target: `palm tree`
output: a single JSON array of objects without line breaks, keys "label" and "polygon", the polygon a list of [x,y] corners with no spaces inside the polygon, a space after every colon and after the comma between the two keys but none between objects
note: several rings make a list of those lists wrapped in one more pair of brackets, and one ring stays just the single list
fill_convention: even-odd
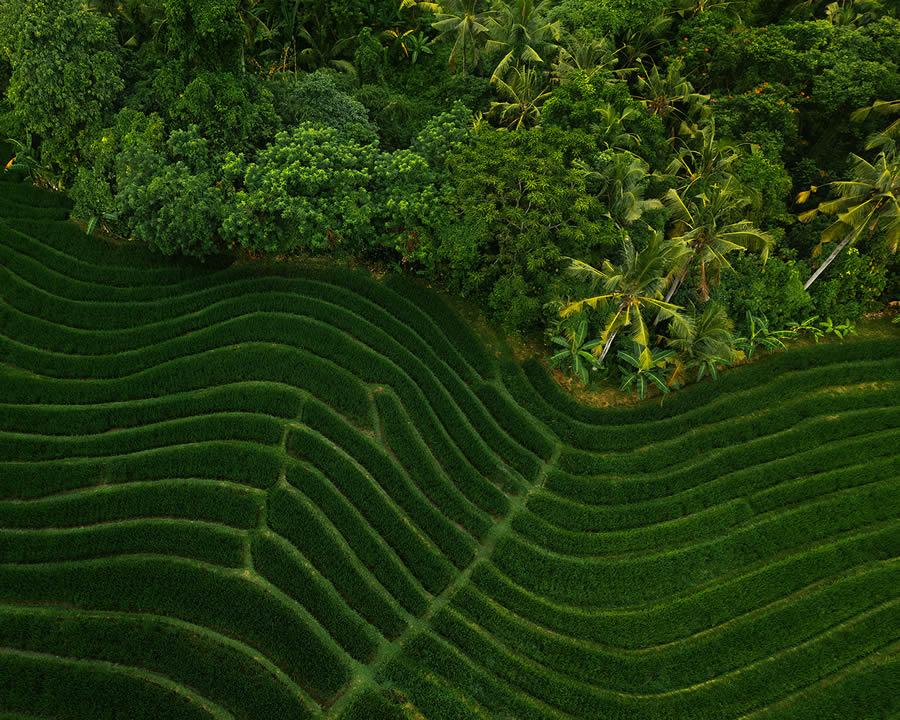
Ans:
[{"label": "palm tree", "polygon": [[559,54],[560,48],[558,44],[562,36],[563,30],[561,21],[550,22],[545,18],[552,6],[551,0],[541,0],[536,4],[536,0],[514,0],[514,4],[510,6],[499,0],[499,18],[492,23],[490,39],[486,42],[485,49],[487,53],[500,52],[504,53],[494,70],[491,79],[492,83],[503,79],[508,75],[512,66],[524,63],[546,64],[544,58],[552,60]]},{"label": "palm tree", "polygon": [[[876,148],[891,153],[896,153],[897,142],[900,137],[900,117],[883,130],[874,134],[867,139],[866,149]],[[900,100],[886,101],[877,100],[873,105],[858,109],[851,114],[851,120],[855,122],[864,122],[871,113],[889,115],[900,114]]]},{"label": "palm tree", "polygon": [[692,305],[689,312],[687,322],[672,325],[671,336],[666,339],[667,346],[678,354],[673,370],[668,379],[669,385],[676,385],[686,378],[688,371],[696,368],[698,382],[707,373],[717,378],[717,364],[729,364],[733,361],[735,339],[733,335],[734,326],[723,307],[715,303],[708,303],[701,310]]},{"label": "palm tree", "polygon": [[315,20],[312,26],[312,32],[302,25],[295,34],[307,45],[296,57],[308,69],[313,70],[327,66],[351,75],[356,75],[357,71],[352,62],[341,57],[357,38],[349,37],[332,41],[323,23]]},{"label": "palm tree", "polygon": [[584,39],[575,35],[568,35],[564,48],[560,46],[551,74],[555,82],[562,84],[566,82],[570,74],[579,71],[584,71],[589,78],[596,72],[601,72],[611,78],[612,70],[617,61],[612,41],[606,36],[599,40],[591,37]]},{"label": "palm tree", "polygon": [[515,130],[539,124],[542,105],[552,95],[546,84],[534,69],[521,70],[516,66],[512,71],[509,82],[499,79],[495,82],[498,92],[505,100],[492,102],[490,111],[497,119],[500,125]]},{"label": "palm tree", "polygon": [[626,106],[620,111],[613,104],[604,102],[599,104],[596,110],[598,121],[591,124],[591,130],[597,139],[609,150],[629,150],[642,142],[639,135],[627,131],[626,122],[629,118],[636,117],[640,111],[633,105]]},{"label": "palm tree", "polygon": [[[805,283],[804,289],[808,289],[844,248],[855,243],[862,237],[871,237],[878,229],[884,233],[885,246],[891,253],[896,253],[900,239],[900,159],[896,151],[891,152],[882,150],[872,163],[854,154],[850,155],[853,179],[829,183],[837,189],[838,198],[820,203],[818,207],[799,215],[801,222],[808,222],[820,212],[830,215],[836,214],[838,219],[822,233],[821,240],[813,252],[814,257],[820,253],[823,245],[843,236],[841,241],[828,257]],[[798,202],[803,203],[818,188],[814,187],[798,195]],[[878,145],[878,140],[872,140],[869,145]]]},{"label": "palm tree", "polygon": [[737,147],[729,141],[716,138],[715,120],[711,119],[700,132],[698,143],[692,143],[679,139],[682,145],[662,176],[674,179],[677,184],[675,189],[681,192],[688,191],[697,182],[713,183],[726,183],[730,179],[735,182],[731,173],[731,167],[740,156]]},{"label": "palm tree", "polygon": [[486,39],[493,23],[494,11],[478,11],[480,0],[443,0],[440,11],[437,15],[438,20],[431,25],[440,32],[438,40],[448,37],[455,37],[455,43],[450,55],[449,62],[451,72],[455,71],[456,64],[461,54],[463,63],[463,75],[466,76],[471,53],[473,69],[479,64],[482,40]]},{"label": "palm tree", "polygon": [[644,199],[649,174],[649,165],[641,158],[627,151],[616,153],[603,153],[600,157],[612,157],[599,172],[583,161],[577,160],[573,162],[573,166],[582,170],[586,178],[596,184],[598,193],[605,202],[611,219],[621,228],[631,224],[642,216],[645,211],[662,208],[663,204],[657,199]]},{"label": "palm tree", "polygon": [[693,135],[691,119],[696,118],[703,119],[710,113],[707,104],[708,96],[695,92],[694,86],[682,73],[682,62],[676,61],[669,66],[665,74],[661,74],[655,64],[638,76],[637,98],[645,105],[650,113],[659,117],[668,125],[674,135],[677,127],[679,133]]},{"label": "palm tree", "polygon": [[630,330],[632,340],[642,347],[640,361],[645,364],[651,360],[649,331],[642,312],[652,308],[675,323],[684,322],[679,312],[680,308],[662,300],[663,291],[672,278],[673,270],[678,266],[685,249],[682,243],[664,239],[661,233],[655,233],[645,250],[638,252],[627,235],[624,240],[622,262],[613,266],[608,260],[598,269],[580,260],[570,259],[568,272],[577,278],[589,282],[592,294],[599,286],[601,292],[563,305],[560,311],[561,317],[567,317],[582,310],[585,306],[611,310],[600,338],[604,344],[593,349],[593,354],[598,357],[598,364],[602,364],[618,332],[625,327]]},{"label": "palm tree", "polygon": [[749,204],[750,200],[739,188],[737,182],[729,178],[723,186],[713,185],[709,194],[704,192],[691,196],[669,189],[664,197],[665,204],[672,211],[675,224],[675,238],[687,244],[690,252],[686,257],[679,276],[669,289],[665,301],[670,300],[679,286],[687,276],[694,260],[701,262],[701,279],[698,289],[701,300],[707,301],[709,281],[717,282],[722,269],[731,266],[726,257],[729,252],[751,250],[761,253],[764,263],[774,243],[773,238],[746,219],[729,223],[729,218]]}]

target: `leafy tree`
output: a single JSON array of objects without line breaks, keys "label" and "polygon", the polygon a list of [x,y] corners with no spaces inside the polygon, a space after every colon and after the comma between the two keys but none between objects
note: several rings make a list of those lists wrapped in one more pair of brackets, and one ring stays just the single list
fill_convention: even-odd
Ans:
[{"label": "leafy tree", "polygon": [[570,28],[585,28],[599,38],[608,33],[616,35],[624,35],[631,31],[637,31],[653,24],[656,19],[665,14],[670,0],[563,0],[554,13],[554,17],[558,17]]},{"label": "leafy tree", "polygon": [[589,295],[577,300],[564,303],[560,311],[563,318],[583,310],[585,306],[603,311],[608,311],[601,337],[604,344],[593,351],[598,358],[598,364],[602,364],[620,330],[628,328],[632,339],[640,348],[638,368],[643,368],[651,361],[650,332],[643,313],[652,310],[675,323],[683,322],[679,307],[663,300],[663,291],[670,282],[685,252],[683,244],[665,239],[657,232],[644,250],[638,252],[628,235],[624,238],[621,261],[617,266],[605,260],[600,270],[580,260],[571,259],[568,270],[571,275],[589,284]]},{"label": "leafy tree", "polygon": [[474,70],[479,65],[482,49],[489,36],[490,30],[494,22],[494,11],[480,10],[481,0],[445,0],[441,4],[441,11],[436,16],[437,20],[431,26],[440,32],[438,39],[454,38],[453,49],[449,57],[450,70],[454,73],[461,55],[464,76],[470,67]]},{"label": "leafy tree", "polygon": [[[829,215],[837,215],[837,220],[822,233],[821,240],[813,254],[818,256],[823,245],[843,237],[832,252],[805,283],[804,289],[808,289],[819,277],[845,247],[853,245],[863,237],[870,237],[877,232],[883,236],[885,248],[895,254],[900,240],[900,154],[881,151],[872,163],[857,155],[850,154],[853,179],[829,183],[837,190],[838,198],[820,203],[818,207],[799,215],[801,221],[808,222],[820,212]],[[799,194],[798,202],[804,202],[817,187]]]},{"label": "leafy tree", "polygon": [[[189,64],[202,66],[212,70],[239,70],[242,58],[242,42],[246,36],[246,29],[239,13],[239,4],[233,0],[164,0],[168,32],[169,50],[183,58]],[[241,0],[246,3],[253,0]]]},{"label": "leafy tree", "polygon": [[709,298],[709,283],[718,284],[722,269],[731,267],[726,255],[735,251],[753,250],[760,253],[765,261],[774,244],[773,237],[746,220],[732,221],[733,217],[750,202],[735,182],[728,180],[722,187],[710,187],[709,193],[679,193],[673,189],[668,190],[663,200],[670,210],[675,224],[674,237],[685,244],[690,251],[684,258],[680,273],[669,289],[666,299],[670,300],[679,286],[687,276],[694,261],[699,261],[701,268],[701,275],[698,287],[699,297],[704,301]]},{"label": "leafy tree", "polygon": [[96,131],[111,112],[123,88],[113,26],[110,20],[82,9],[76,0],[33,0],[20,9],[15,27],[16,39],[11,58],[12,71],[8,94],[18,120],[26,131],[41,135],[43,164],[58,165],[67,180],[74,174],[80,152],[79,137]]},{"label": "leafy tree", "polygon": [[163,149],[157,149],[152,143],[138,142],[126,145],[117,159],[118,176],[117,213],[131,237],[147,243],[168,255],[179,253],[201,257],[214,253],[219,247],[219,230],[223,214],[222,194],[216,186],[217,177],[208,141],[200,136],[196,125],[184,130],[173,131]]}]

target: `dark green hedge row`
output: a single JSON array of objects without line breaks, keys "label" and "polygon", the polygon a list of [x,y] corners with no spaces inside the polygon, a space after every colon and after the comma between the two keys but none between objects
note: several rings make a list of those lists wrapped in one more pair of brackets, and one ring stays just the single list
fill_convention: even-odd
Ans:
[{"label": "dark green hedge row", "polygon": [[[706,453],[723,450],[726,455],[742,448],[777,439],[790,451],[798,452],[815,440],[822,442],[858,435],[853,417],[873,408],[884,408],[893,418],[894,427],[900,427],[900,385],[895,389],[880,392],[862,391],[826,396],[809,396],[777,406],[759,415],[739,416],[728,422],[712,426],[649,446],[639,451],[623,452],[616,451],[605,454],[566,449],[560,454],[559,469],[581,475],[626,475],[653,472],[660,468],[693,462]],[[785,441],[797,437],[802,437],[789,445]]]},{"label": "dark green hedge row", "polygon": [[181,256],[169,257],[151,251],[144,245],[137,243],[111,243],[87,235],[77,224],[31,220],[16,221],[13,228],[19,238],[24,236],[58,254],[63,254],[77,263],[97,267],[96,280],[123,287],[129,286],[169,284],[194,278],[199,274],[206,274],[228,266],[231,260],[224,256],[212,257],[203,262]]},{"label": "dark green hedge row", "polygon": [[37,219],[57,221],[65,221],[69,216],[69,210],[62,207],[36,207],[0,196],[0,218],[4,218],[0,222],[8,226],[15,224],[20,219]]},{"label": "dark green hedge row", "polygon": [[743,572],[755,562],[769,561],[780,553],[800,550],[837,534],[896,517],[900,511],[900,494],[897,483],[878,483],[874,485],[854,488],[772,515],[767,515],[750,525],[744,526],[724,537],[662,553],[631,558],[588,560],[552,554],[516,538],[506,537],[499,542],[493,557],[494,563],[512,579],[537,594],[575,605],[612,607],[654,601],[731,574]]},{"label": "dark green hedge row", "polygon": [[513,612],[546,628],[613,647],[644,648],[684,638],[786,597],[812,584],[824,581],[857,566],[893,558],[900,539],[900,530],[894,522],[884,526],[864,530],[773,561],[735,577],[727,578],[686,595],[636,610],[616,610],[600,611],[561,606],[544,600],[513,582],[488,563],[477,564],[472,576],[475,586]]},{"label": "dark green hedge row", "polygon": [[[451,481],[469,501],[483,511],[494,516],[504,515],[509,510],[509,498],[492,483],[474,469],[457,446],[448,438],[445,432],[432,420],[423,427],[420,421],[425,413],[415,413],[410,411],[410,407],[396,398],[393,393],[375,391],[376,407],[388,433],[394,434],[395,438],[403,432],[402,427],[406,424],[412,423],[420,437],[426,440],[433,456],[440,464]],[[423,447],[420,452],[427,452]]]},{"label": "dark green hedge row", "polygon": [[[497,377],[496,364],[490,356],[484,343],[476,334],[468,323],[462,321],[448,304],[438,293],[403,275],[392,275],[387,278],[387,286],[406,300],[408,307],[413,307],[428,316],[432,326],[441,329],[451,342],[466,358],[468,362],[483,379]],[[416,325],[404,315],[404,321],[411,325]]]},{"label": "dark green hedge row", "polygon": [[[807,476],[790,483],[785,483],[755,494],[748,499],[751,506],[759,513],[790,504],[799,503],[818,496],[859,485],[868,484],[882,480],[889,481],[900,477],[900,455],[895,453],[885,458],[878,458],[873,452],[867,463],[825,473],[812,477]],[[886,452],[889,448],[880,448],[878,455]]]},{"label": "dark green hedge row", "polygon": [[30,405],[0,404],[0,430],[50,435],[72,435],[98,433],[113,428],[129,428],[178,418],[223,412],[238,413],[256,413],[288,419],[297,418],[304,396],[295,388],[274,383],[258,382],[246,382],[210,388],[158,398],[82,406],[40,404]]},{"label": "dark green hedge row", "polygon": [[251,548],[254,570],[303,606],[350,656],[363,663],[370,662],[378,646],[378,638],[375,630],[350,608],[335,590],[289,542],[271,533],[259,532],[253,534]]},{"label": "dark green hedge row", "polygon": [[[239,649],[217,636],[194,626],[184,625],[164,618],[75,611],[61,609],[7,608],[0,611],[0,646],[45,653],[76,659],[99,660],[158,673],[188,688],[239,717],[305,718],[316,708],[308,701],[304,702],[294,687],[277,677],[271,669],[254,658],[252,648]],[[130,710],[123,717],[133,717]]]},{"label": "dark green hedge row", "polygon": [[900,712],[900,696],[897,685],[897,679],[900,675],[900,662],[894,649],[889,648],[883,651],[884,655],[872,662],[867,657],[851,669],[843,669],[827,679],[811,693],[804,694],[801,702],[795,697],[787,697],[783,705],[774,704],[758,712],[753,718],[764,720],[864,720],[896,718]]},{"label": "dark green hedge row", "polygon": [[[9,372],[4,378],[4,403],[92,404],[140,400],[241,382],[258,381],[281,383],[306,390],[358,424],[367,427],[371,422],[371,409],[368,391],[354,375],[335,364],[308,352],[270,343],[249,342],[227,347],[220,347],[201,354],[173,359],[142,371],[111,379],[38,378],[26,373]],[[55,362],[65,364],[65,356],[52,356]]]},{"label": "dark green hedge row", "polygon": [[375,480],[362,469],[343,451],[320,435],[305,430],[293,429],[288,439],[288,448],[297,457],[307,460],[324,474],[333,485],[355,506],[372,527],[387,543],[429,593],[438,594],[453,578],[455,574],[453,567],[416,527],[412,525],[390,497],[377,487]]},{"label": "dark green hedge row", "polygon": [[319,702],[334,696],[349,679],[350,674],[339,648],[308,626],[303,614],[283,604],[263,586],[237,572],[202,566],[187,560],[154,556],[133,556],[45,565],[0,565],[0,601],[31,604],[64,603],[87,609],[146,612],[174,617],[201,625],[246,643],[279,666],[299,685]]},{"label": "dark green hedge row", "polygon": [[69,529],[0,529],[0,558],[7,563],[51,563],[140,553],[175,555],[224,566],[239,567],[243,561],[244,533],[229,527],[191,520],[173,519],[137,519]]},{"label": "dark green hedge row", "polygon": [[[159,677],[106,664],[76,661],[44,655],[28,655],[0,649],[0,677],[15,678],[15,682],[4,683],[2,705],[5,710],[16,710],[29,714],[18,717],[32,718],[39,714],[61,720],[117,720],[122,717],[131,720],[158,720],[162,715],[168,718],[207,720],[212,717],[223,717],[219,708],[204,706],[196,695],[187,696]],[[298,717],[312,717],[307,713]]]},{"label": "dark green hedge row", "polygon": [[[580,683],[509,652],[486,633],[446,607],[435,620],[436,630],[473,661],[478,668],[489,669],[489,676],[494,685],[506,684],[567,713],[584,718],[611,718],[636,720],[664,718],[711,718],[734,717],[752,708],[801,688],[879,648],[885,643],[884,627],[900,621],[900,604],[893,604],[860,616],[849,622],[815,637],[790,652],[777,655],[757,664],[743,668],[741,672],[679,692],[660,695],[621,695]],[[495,688],[459,676],[460,684],[481,700],[480,694],[490,695],[496,709],[520,717],[515,706],[506,706],[495,694]],[[432,653],[425,661],[430,664],[436,660]]]},{"label": "dark green hedge row", "polygon": [[0,526],[7,528],[71,527],[141,517],[163,516],[220,523],[240,528],[255,527],[261,511],[265,504],[265,496],[262,491],[228,482],[196,479],[171,479],[102,486],[25,502],[0,501]]},{"label": "dark green hedge row", "polygon": [[[430,452],[394,394],[386,390],[375,393],[375,402],[381,422],[381,429],[385,442],[420,488],[449,519],[461,525],[477,538],[482,538],[493,525],[490,516],[478,506],[477,502],[470,501],[450,478],[450,471],[446,472]],[[454,478],[469,478],[468,488],[479,498],[483,494],[478,490],[486,488],[490,498],[496,497],[497,491],[493,485],[478,480],[467,463],[462,462],[458,453],[453,453],[447,458],[451,462],[458,461],[460,472]]]},{"label": "dark green hedge row", "polygon": [[[475,542],[446,516],[442,505],[431,503],[420,488],[405,474],[400,466],[375,442],[359,431],[349,426],[345,421],[319,402],[311,401],[304,407],[303,422],[316,430],[338,446],[364,468],[399,508],[457,567],[464,568],[475,555]],[[443,589],[443,584],[426,588],[436,595]],[[362,478],[362,482],[371,482],[370,478]]]},{"label": "dark green hedge row", "polygon": [[[425,601],[389,550],[383,548],[361,533],[352,525],[333,525],[334,519],[329,507],[322,508],[320,503],[313,504],[300,494],[288,488],[277,487],[270,491],[267,521],[269,526],[288,541],[313,564],[316,569],[334,585],[348,604],[389,638],[397,637],[406,627],[407,623],[400,605],[425,606]],[[376,577],[388,591],[380,589]],[[292,473],[291,482],[295,481],[296,473]]]},{"label": "dark green hedge row", "polygon": [[[846,343],[832,343],[796,348],[768,357],[765,362],[752,364],[733,369],[721,375],[719,380],[698,383],[666,398],[661,407],[658,399],[627,409],[597,408],[580,404],[562,390],[549,376],[542,363],[534,359],[524,363],[524,370],[537,396],[569,418],[593,425],[642,423],[680,415],[735,393],[771,383],[773,378],[785,373],[856,361],[886,361],[886,365],[896,365],[900,349],[900,339],[878,339]],[[728,417],[733,413],[727,408],[721,417]],[[519,393],[513,394],[519,401]]]},{"label": "dark green hedge row", "polygon": [[[757,443],[743,448],[743,454],[729,454],[725,464],[721,455],[675,471],[663,471],[645,480],[650,500],[640,500],[639,488],[630,480],[599,482],[594,479],[551,471],[546,486],[550,491],[534,495],[529,501],[529,508],[559,527],[575,530],[622,529],[672,520],[734,498],[788,482],[802,476],[812,477],[893,454],[893,449],[900,440],[900,429],[888,430],[875,429],[858,437],[816,445],[809,449],[798,448],[796,453],[782,455],[787,448],[776,442]],[[672,495],[663,494],[671,489]]]},{"label": "dark green hedge row", "polygon": [[[439,718],[443,720],[499,720],[493,715],[489,714],[480,707],[458,687],[422,668],[419,663],[402,653],[379,672],[378,678],[382,683],[397,686],[388,692],[402,696],[404,709],[409,708],[407,713],[400,716],[399,720],[421,720],[421,718]],[[364,720],[365,715],[358,713],[351,720]],[[395,720],[390,714],[385,720]]]},{"label": "dark green hedge row", "polygon": [[201,443],[217,440],[247,441],[267,445],[278,445],[283,431],[281,421],[268,416],[245,413],[217,413],[165,421],[127,429],[119,429],[88,435],[40,435],[0,432],[0,459],[39,460],[120,455],[188,443]]},{"label": "dark green hedge row", "polygon": [[3,198],[36,208],[60,208],[71,209],[73,203],[65,194],[48,190],[29,183],[2,182]]},{"label": "dark green hedge row", "polygon": [[627,552],[657,550],[722,534],[755,514],[746,499],[737,498],[676,520],[626,530],[608,531],[601,524],[589,531],[574,531],[560,528],[529,510],[518,513],[513,517],[512,526],[515,531],[536,545],[555,552],[576,555],[613,555]]},{"label": "dark green hedge row", "polygon": [[759,614],[741,617],[678,643],[665,645],[648,652],[629,653],[582,642],[575,638],[548,632],[538,625],[524,622],[470,586],[464,587],[454,596],[453,607],[505,646],[569,677],[600,688],[629,693],[665,692],[700,683],[771,656],[794,645],[799,644],[829,628],[892,598],[900,578],[900,566],[872,566],[863,572],[843,577]]},{"label": "dark green hedge row", "polygon": [[283,462],[283,456],[275,450],[254,444],[231,441],[217,441],[158,449],[130,455],[95,459],[61,460],[37,462],[0,462],[0,499],[27,499],[43,497],[55,493],[81,488],[169,478],[201,478],[225,480],[266,489],[277,481]]},{"label": "dark green hedge row", "polygon": [[475,393],[484,404],[495,420],[508,434],[543,460],[550,460],[558,442],[547,431],[543,425],[513,401],[510,396],[492,383],[485,382],[474,385]]}]

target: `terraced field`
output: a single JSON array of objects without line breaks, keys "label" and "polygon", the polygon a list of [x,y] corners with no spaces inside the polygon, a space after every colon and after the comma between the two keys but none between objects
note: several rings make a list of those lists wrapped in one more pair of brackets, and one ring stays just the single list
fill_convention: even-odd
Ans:
[{"label": "terraced field", "polygon": [[885,718],[898,716],[900,544],[900,339],[882,339],[794,350],[637,408],[600,410],[578,406],[555,388],[540,366],[493,357],[435,295],[398,282],[378,283],[351,272],[257,265],[203,266],[165,261],[131,245],[105,245],[64,221],[68,209],[56,195],[6,181],[0,185],[0,436],[0,718],[253,718],[453,719]]}]

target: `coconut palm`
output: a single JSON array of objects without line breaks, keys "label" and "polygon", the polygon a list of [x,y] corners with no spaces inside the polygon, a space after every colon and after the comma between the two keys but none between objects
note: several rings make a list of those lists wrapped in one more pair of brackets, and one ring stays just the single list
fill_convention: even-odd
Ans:
[{"label": "coconut palm", "polygon": [[607,355],[618,332],[626,327],[630,332],[632,340],[642,348],[639,360],[644,363],[650,362],[650,333],[643,316],[644,311],[653,310],[676,323],[684,322],[679,307],[662,300],[663,292],[672,277],[673,270],[677,268],[685,251],[683,243],[664,239],[661,233],[655,233],[646,249],[637,252],[629,236],[624,237],[622,261],[616,266],[605,260],[600,270],[580,260],[570,259],[568,271],[573,277],[589,282],[591,294],[578,300],[564,303],[559,313],[565,318],[587,307],[609,311],[601,337],[603,344],[594,348],[593,353],[598,359],[598,364],[602,364]]},{"label": "coconut palm", "polygon": [[453,37],[455,42],[449,58],[450,71],[455,73],[455,67],[461,55],[464,77],[470,65],[473,69],[479,64],[481,49],[494,23],[495,12],[480,10],[481,0],[444,0],[440,5],[440,12],[436,13],[437,20],[431,26],[440,32],[437,40]]},{"label": "coconut palm", "polygon": [[504,100],[492,102],[490,112],[500,125],[509,129],[517,130],[540,124],[541,107],[551,94],[545,80],[533,69],[521,70],[517,67],[512,70],[508,83],[500,78],[495,82],[498,92]]},{"label": "coconut palm", "polygon": [[642,143],[639,135],[628,132],[625,121],[637,116],[640,111],[633,105],[626,106],[620,110],[610,103],[603,102],[596,107],[597,122],[591,124],[591,130],[599,143],[609,150],[629,150]]},{"label": "coconut palm", "polygon": [[[872,135],[867,140],[866,149],[878,149],[889,153],[896,152],[897,142],[900,138],[900,117],[883,130]],[[888,101],[877,100],[873,105],[858,109],[851,114],[851,120],[855,122],[864,122],[871,114],[888,115],[900,115],[900,100]]]},{"label": "coconut palm", "polygon": [[554,81],[561,84],[567,82],[569,75],[575,72],[582,71],[589,77],[598,72],[602,73],[611,79],[613,68],[617,62],[614,45],[607,35],[600,40],[590,37],[583,39],[576,35],[569,35],[566,39],[565,45],[560,47],[551,74]]},{"label": "coconut palm", "polygon": [[731,167],[740,156],[737,147],[733,143],[716,137],[715,120],[711,119],[709,123],[704,126],[695,142],[680,140],[681,146],[662,176],[675,180],[677,191],[682,193],[690,190],[695,183],[704,182],[708,184],[717,183],[723,184],[732,179]]},{"label": "coconut palm", "polygon": [[648,164],[641,158],[627,151],[615,153],[602,153],[599,157],[607,160],[599,171],[580,160],[573,161],[573,166],[582,170],[587,180],[596,186],[596,191],[604,201],[608,209],[610,218],[621,228],[630,224],[639,219],[646,211],[663,208],[663,204],[657,199],[645,199],[644,194],[650,174]]},{"label": "coconut palm", "polygon": [[677,61],[669,65],[665,74],[661,74],[655,64],[638,75],[636,98],[642,102],[651,114],[659,116],[673,133],[677,132],[690,135],[694,134],[693,126],[709,115],[709,109],[707,105],[708,97],[696,92],[693,85],[682,73],[682,63]]},{"label": "coconut palm", "polygon": [[555,59],[560,50],[559,42],[562,38],[563,28],[561,21],[551,22],[546,19],[546,15],[552,7],[551,0],[514,0],[513,5],[507,5],[501,0],[499,4],[498,16],[491,25],[490,37],[485,44],[485,53],[503,53],[492,74],[491,82],[506,78],[514,66],[531,63],[539,65],[547,65]]},{"label": "coconut palm", "polygon": [[687,276],[694,261],[701,263],[701,278],[698,288],[700,300],[707,301],[709,283],[718,283],[722,268],[731,268],[726,256],[732,252],[750,250],[761,253],[764,263],[774,244],[772,236],[758,228],[748,220],[728,221],[750,203],[750,198],[746,196],[735,180],[729,178],[722,187],[714,184],[707,193],[692,194],[669,189],[664,197],[665,204],[671,210],[675,226],[674,237],[687,245],[689,252],[686,256],[680,273],[666,295],[667,302]]},{"label": "coconut palm", "polygon": [[[838,198],[820,203],[818,207],[799,215],[801,222],[807,222],[821,212],[830,215],[837,215],[837,220],[822,233],[820,242],[813,251],[814,256],[819,255],[824,244],[843,238],[829,256],[805,283],[804,289],[808,289],[845,247],[854,245],[860,238],[873,236],[877,231],[883,232],[885,248],[895,254],[900,243],[900,158],[896,152],[881,151],[872,163],[857,155],[850,154],[853,176],[851,180],[829,183],[837,190]],[[798,196],[798,202],[805,202],[817,188],[813,187]]]}]

